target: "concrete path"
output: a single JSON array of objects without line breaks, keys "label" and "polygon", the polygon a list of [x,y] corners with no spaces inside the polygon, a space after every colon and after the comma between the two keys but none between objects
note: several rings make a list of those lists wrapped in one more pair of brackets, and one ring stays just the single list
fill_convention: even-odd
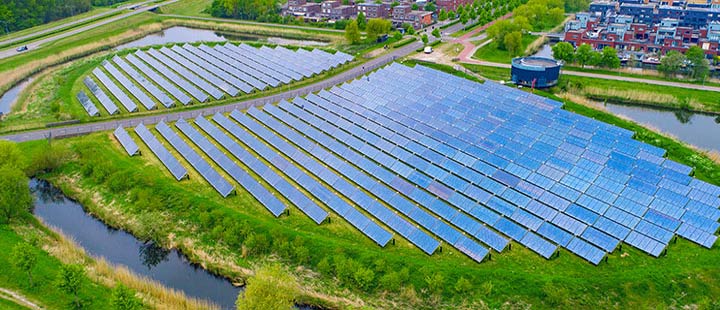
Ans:
[{"label": "concrete path", "polygon": [[[77,28],[73,29],[35,41],[31,42],[27,44],[29,51],[35,50],[41,48],[43,44],[78,34],[98,27],[104,25],[157,8],[177,1],[179,0],[170,0],[162,3],[141,7],[127,13],[122,14]],[[0,52],[0,59],[2,59],[28,52],[17,52],[15,48],[10,48]],[[29,34],[32,36],[36,34]]]},{"label": "concrete path", "polygon": [[[44,129],[0,136],[1,139],[19,142],[45,139],[49,137],[58,138],[88,134],[93,132],[113,130],[119,126],[134,127],[141,123],[148,124],[155,124],[162,120],[173,121],[183,118],[193,118],[203,115],[210,115],[220,112],[227,112],[237,109],[246,109],[252,106],[259,106],[293,98],[324,89],[357,78],[368,72],[409,54],[422,47],[422,42],[416,42],[391,51],[367,62],[362,65],[350,69],[328,79],[301,88],[280,93],[275,95],[224,105],[212,106],[186,111],[170,112],[165,114],[96,122],[63,127]],[[124,116],[133,117],[129,114]]]}]

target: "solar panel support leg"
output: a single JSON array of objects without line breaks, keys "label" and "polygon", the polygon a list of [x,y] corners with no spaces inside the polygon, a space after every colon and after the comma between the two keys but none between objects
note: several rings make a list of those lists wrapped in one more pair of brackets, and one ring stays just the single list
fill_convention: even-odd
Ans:
[{"label": "solar panel support leg", "polygon": [[510,242],[508,245],[508,250],[512,250],[512,245]]},{"label": "solar panel support leg", "polygon": [[441,254],[443,249],[441,245],[439,248],[439,251]]},{"label": "solar panel support leg", "polygon": [[392,245],[395,245],[395,240],[393,237],[392,241]]}]

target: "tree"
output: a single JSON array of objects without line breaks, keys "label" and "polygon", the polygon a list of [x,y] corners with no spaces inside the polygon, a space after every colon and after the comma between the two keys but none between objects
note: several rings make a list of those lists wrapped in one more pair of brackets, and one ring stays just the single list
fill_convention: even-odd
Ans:
[{"label": "tree", "polygon": [[248,280],[245,292],[239,295],[236,304],[238,310],[271,309],[291,309],[294,304],[294,300],[299,293],[299,285],[296,278],[290,273],[279,266],[274,264],[262,267],[256,271],[255,275]]},{"label": "tree", "polygon": [[391,24],[390,20],[383,19],[379,18],[374,18],[369,20],[366,29],[367,36],[370,41],[376,41],[379,36],[388,33],[391,29]]},{"label": "tree", "polygon": [[363,12],[359,12],[356,20],[357,20],[358,27],[361,29],[365,29],[365,28],[367,24],[367,20],[365,15]]},{"label": "tree", "polygon": [[440,38],[441,36],[439,29],[440,28],[436,28],[430,33],[436,38]]},{"label": "tree", "polygon": [[553,56],[555,59],[564,61],[566,63],[571,63],[574,59],[574,52],[575,52],[573,47],[570,43],[566,42],[559,42],[552,47]]},{"label": "tree", "polygon": [[686,59],[685,55],[682,54],[676,51],[669,51],[665,56],[660,59],[660,64],[657,69],[666,76],[671,77],[669,76],[674,76],[681,70],[682,66]]},{"label": "tree", "polygon": [[393,34],[393,38],[397,41],[399,41],[403,38],[403,34],[401,32],[397,31],[396,30]]},{"label": "tree", "polygon": [[433,12],[437,10],[437,8],[435,4],[431,2],[429,2],[423,7],[424,11]]},{"label": "tree", "polygon": [[7,166],[1,166],[0,171],[0,222],[8,222],[13,219],[30,210],[32,203],[32,198],[28,184],[29,181],[25,174],[19,169]]},{"label": "tree", "polygon": [[709,71],[709,67],[707,59],[705,57],[705,53],[703,49],[697,46],[692,46],[686,51],[685,55],[687,59],[690,63],[692,67],[691,74],[692,78],[699,80],[704,80],[707,75]]},{"label": "tree", "polygon": [[133,291],[122,284],[117,284],[112,291],[111,300],[111,304],[114,310],[138,310],[143,309],[143,305],[141,301],[136,297]]},{"label": "tree", "polygon": [[463,30],[464,30],[466,25],[468,22],[470,17],[469,16],[467,13],[464,13],[460,15],[460,21],[463,26]]},{"label": "tree", "polygon": [[589,6],[589,1],[583,0],[565,0],[564,7],[566,12],[571,13],[583,11],[587,10]]},{"label": "tree", "polygon": [[588,62],[589,65],[594,66],[598,66],[602,64],[602,53],[597,51],[591,51],[590,55],[590,59]]},{"label": "tree", "polygon": [[447,12],[443,7],[438,14],[438,18],[440,21],[444,21],[448,19],[448,14]]},{"label": "tree", "polygon": [[591,61],[591,55],[593,51],[591,46],[585,43],[584,43],[578,47],[576,52],[575,54],[575,58],[579,64],[583,67]]},{"label": "tree", "polygon": [[412,10],[419,10],[419,7],[417,3],[413,3],[411,7]]},{"label": "tree", "polygon": [[81,302],[79,298],[79,294],[85,279],[85,271],[81,265],[74,264],[62,265],[56,281],[56,286],[62,291],[73,296],[73,303],[76,308],[81,308]]},{"label": "tree", "polygon": [[421,38],[422,42],[426,45],[428,44],[429,40],[428,36],[426,35],[428,34],[423,34]]},{"label": "tree", "polygon": [[505,36],[504,40],[504,44],[507,50],[511,56],[516,56],[523,52],[522,49],[522,33],[518,31],[509,33]]},{"label": "tree", "polygon": [[361,37],[359,29],[357,20],[353,20],[346,26],[345,31],[345,37],[347,41],[351,44],[355,44],[361,41]]},{"label": "tree", "polygon": [[620,65],[620,60],[617,54],[617,50],[616,49],[609,46],[605,46],[602,51],[601,62],[600,62],[602,66],[613,69],[619,67]]},{"label": "tree", "polygon": [[19,270],[27,274],[29,280],[29,284],[32,288],[33,285],[32,276],[32,269],[36,266],[37,260],[37,254],[33,247],[29,243],[21,242],[14,246],[12,250],[11,257],[12,262],[15,267]]}]

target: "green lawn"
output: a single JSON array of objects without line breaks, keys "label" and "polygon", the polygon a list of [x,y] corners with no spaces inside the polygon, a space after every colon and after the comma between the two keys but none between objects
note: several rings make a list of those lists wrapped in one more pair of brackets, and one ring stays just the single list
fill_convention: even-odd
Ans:
[{"label": "green lawn", "polygon": [[213,0],[183,0],[175,3],[164,6],[160,9],[163,14],[185,15],[188,16],[211,17],[209,13],[203,12],[212,4]]},{"label": "green lawn", "polygon": [[573,71],[593,73],[610,75],[621,76],[645,79],[677,82],[684,83],[688,83],[702,85],[716,86],[720,86],[720,83],[708,81],[700,81],[694,80],[687,78],[677,78],[667,77],[656,75],[649,75],[630,73],[623,72],[615,70],[598,68],[582,68],[577,66],[571,65],[565,65],[561,70],[568,71]]},{"label": "green lawn", "polygon": [[[80,19],[98,15],[111,10],[111,8],[103,7],[93,7],[90,11],[48,23],[10,33],[8,34],[0,35],[0,41],[4,41],[18,37],[28,35],[33,33],[69,23]],[[96,18],[91,20],[97,20]],[[0,46],[1,48],[6,46]]]},{"label": "green lawn", "polygon": [[[61,263],[58,259],[39,249],[34,249],[38,254],[37,264],[33,271],[33,280],[34,284],[31,288],[26,274],[19,271],[11,266],[10,257],[13,246],[24,240],[6,225],[0,225],[0,265],[4,266],[0,276],[0,287],[16,291],[50,309],[67,309],[72,301],[72,296],[61,291],[54,285]],[[89,309],[109,309],[110,288],[86,280],[82,286],[80,298]],[[8,301],[0,302],[0,308],[6,309],[5,303],[11,303]],[[26,309],[18,306],[18,309]]]},{"label": "green lawn", "polygon": [[[499,63],[510,63],[513,57],[508,51],[498,49],[497,42],[493,41],[478,49],[472,57],[476,59]],[[537,36],[527,34],[523,34],[522,39],[522,45],[521,50],[525,51],[528,45],[529,45],[539,37]]]}]

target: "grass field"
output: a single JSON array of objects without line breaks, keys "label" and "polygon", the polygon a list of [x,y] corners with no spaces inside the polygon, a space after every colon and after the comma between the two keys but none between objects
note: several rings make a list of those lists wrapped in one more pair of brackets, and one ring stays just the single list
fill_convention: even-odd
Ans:
[{"label": "grass field", "polygon": [[165,6],[160,9],[163,14],[170,14],[191,16],[206,17],[211,17],[209,13],[203,12],[212,4],[213,0],[185,0],[170,4]]},{"label": "grass field", "polygon": [[[499,49],[496,42],[493,41],[478,49],[472,57],[476,59],[499,63],[510,63],[513,57],[508,51]],[[535,41],[539,37],[533,35],[523,34],[522,39],[522,45],[521,50],[525,51],[529,45]]]},{"label": "grass field", "polygon": [[[720,290],[720,268],[715,267],[720,253],[720,248],[706,249],[681,239],[669,246],[667,256],[655,259],[626,245],[609,256],[608,262],[595,267],[564,250],[555,259],[545,260],[516,243],[509,251],[493,255],[491,260],[478,265],[449,247],[431,256],[427,256],[403,240],[384,249],[379,248],[336,215],[329,224],[316,225],[296,209],[277,220],[238,186],[238,195],[223,199],[197,175],[179,183],[172,179],[156,158],[143,146],[143,156],[129,158],[106,132],[54,142],[74,150],[75,159],[49,178],[99,216],[114,226],[125,228],[144,238],[151,238],[165,245],[178,247],[192,259],[221,274],[239,278],[246,276],[245,268],[252,268],[265,259],[279,260],[296,268],[306,286],[303,299],[333,305],[352,305],[355,298],[361,298],[372,306],[387,306],[390,301],[398,308],[493,308],[529,305],[535,308],[572,309],[610,308],[633,309],[683,307],[706,309],[718,306]],[[565,109],[635,131],[638,139],[667,149],[669,158],[694,167],[697,178],[720,184],[720,165],[674,140],[652,132],[633,123],[571,102],[565,102]],[[352,259],[361,266],[373,270],[375,279],[382,279],[405,266],[411,271],[399,290],[388,288],[384,281],[374,281],[370,287],[362,290],[323,266],[323,258],[338,256]],[[268,252],[249,252],[246,246],[230,246],[224,230],[228,221],[246,223],[252,234],[270,236]],[[310,254],[308,262],[298,263],[282,245],[298,239]],[[441,298],[432,297],[429,279],[442,282]],[[460,277],[471,280],[469,291],[457,291],[454,287]],[[22,144],[29,154],[42,141]],[[132,203],[143,196],[143,203]],[[308,267],[318,273],[307,272]]]},{"label": "grass field", "polygon": [[[58,259],[39,249],[35,249],[38,255],[37,264],[33,271],[33,287],[29,285],[27,275],[11,267],[10,258],[11,250],[17,243],[22,242],[24,238],[19,235],[7,225],[0,225],[0,250],[0,265],[7,266],[0,275],[0,287],[19,292],[32,300],[38,301],[41,305],[53,309],[68,309],[73,297],[59,290],[55,285],[55,279],[62,263]],[[80,299],[86,304],[88,309],[105,309],[109,308],[110,289],[95,282],[86,280],[80,294]],[[5,305],[0,304],[4,309]],[[17,309],[25,309],[21,307]]]}]

